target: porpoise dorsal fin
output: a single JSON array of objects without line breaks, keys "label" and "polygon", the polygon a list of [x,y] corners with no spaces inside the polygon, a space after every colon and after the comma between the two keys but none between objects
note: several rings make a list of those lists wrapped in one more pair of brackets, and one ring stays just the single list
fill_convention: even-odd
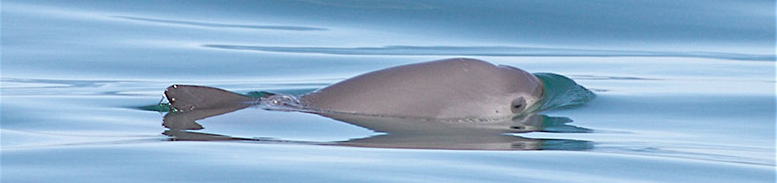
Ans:
[{"label": "porpoise dorsal fin", "polygon": [[172,85],[165,90],[165,95],[168,100],[175,111],[185,111],[220,108],[226,108],[237,105],[244,105],[257,99],[252,97],[216,88],[203,86],[189,85],[179,85]]}]

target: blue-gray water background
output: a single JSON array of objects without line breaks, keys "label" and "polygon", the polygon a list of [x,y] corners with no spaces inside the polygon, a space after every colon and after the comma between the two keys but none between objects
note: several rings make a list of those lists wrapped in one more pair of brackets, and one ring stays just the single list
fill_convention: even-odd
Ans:
[{"label": "blue-gray water background", "polygon": [[[758,0],[618,1],[610,0],[488,1],[476,0],[448,1],[383,0],[218,1],[169,0],[99,1],[2,0],[1,59],[0,182],[775,182],[775,1]],[[593,142],[593,148],[581,151],[493,151],[366,148],[235,141],[169,141],[161,124],[162,114],[135,108],[159,102],[163,89],[172,84],[195,84],[219,87],[238,92],[259,91],[295,91],[316,89],[361,73],[392,66],[451,57],[470,57],[521,68],[531,72],[550,72],[568,76],[597,93],[598,98],[580,107],[543,112],[547,115],[569,117],[575,125],[591,129],[594,133],[558,133],[536,132],[516,135],[532,139],[567,139]],[[267,111],[251,108],[203,120],[204,132],[250,138],[268,138],[325,142],[372,137],[375,132],[312,114]]]}]

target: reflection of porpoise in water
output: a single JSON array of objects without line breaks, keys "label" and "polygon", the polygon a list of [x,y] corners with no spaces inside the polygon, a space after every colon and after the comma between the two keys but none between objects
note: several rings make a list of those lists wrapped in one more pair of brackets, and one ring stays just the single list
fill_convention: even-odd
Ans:
[{"label": "reflection of porpoise in water", "polygon": [[[480,60],[457,58],[393,67],[360,75],[298,97],[292,95],[264,93],[260,96],[247,96],[211,87],[184,85],[173,85],[164,92],[174,111],[165,116],[163,125],[173,131],[165,132],[179,138],[192,135],[199,137],[196,133],[185,133],[185,130],[197,130],[203,127],[193,121],[255,105],[272,110],[287,110],[313,113],[388,134],[338,143],[341,145],[356,146],[412,148],[491,149],[526,149],[525,144],[520,148],[514,147],[516,143],[531,143],[530,149],[541,149],[542,140],[502,135],[511,132],[549,131],[564,132],[587,132],[587,129],[566,125],[567,118],[555,118],[534,114],[539,110],[582,103],[591,99],[594,94],[565,77],[553,74],[531,74],[511,66],[496,66]],[[554,144],[566,144],[566,140],[555,140]],[[569,140],[574,144],[579,141]],[[204,136],[211,138],[213,134]]]},{"label": "reflection of porpoise in water", "polygon": [[261,138],[248,138],[189,131],[203,129],[195,120],[227,113],[247,107],[246,105],[224,106],[214,108],[179,112],[171,112],[164,116],[163,125],[168,128],[163,134],[170,136],[172,140],[211,141],[255,141],[260,142],[328,145],[364,147],[429,149],[466,149],[489,150],[584,150],[592,148],[592,143],[587,141],[560,139],[536,139],[502,134],[506,132],[521,133],[539,131],[557,133],[583,133],[590,132],[589,129],[568,125],[571,120],[563,117],[550,117],[545,115],[535,114],[524,115],[509,119],[475,122],[423,120],[408,118],[393,118],[346,114],[334,114],[327,117],[376,131],[386,133],[368,137],[335,142],[324,142],[296,141]]}]

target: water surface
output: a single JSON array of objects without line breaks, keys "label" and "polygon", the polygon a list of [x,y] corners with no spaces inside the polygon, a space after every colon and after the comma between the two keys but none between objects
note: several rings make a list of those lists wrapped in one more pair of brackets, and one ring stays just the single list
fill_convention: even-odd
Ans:
[{"label": "water surface", "polygon": [[[297,1],[95,1],[11,0],[2,2],[2,27],[0,143],[0,182],[267,182],[713,182],[775,182],[775,3],[771,1],[652,1],[646,2],[592,1],[336,1],[301,0]],[[137,109],[160,101],[164,89],[173,84],[193,84],[217,87],[241,93],[260,91],[301,94],[359,74],[386,67],[452,57],[470,57],[521,68],[534,73],[548,72],[568,76],[597,94],[597,98],[583,105],[541,112],[546,116],[574,120],[563,124],[590,130],[590,133],[561,133],[557,130],[508,134],[509,140],[521,142],[511,150],[465,150],[330,145],[339,142],[361,142],[385,134],[313,114],[272,111],[252,107],[196,121],[205,128],[194,132],[219,136],[226,140],[172,138],[163,124],[164,113]],[[409,138],[409,142],[427,142],[436,140]]]}]

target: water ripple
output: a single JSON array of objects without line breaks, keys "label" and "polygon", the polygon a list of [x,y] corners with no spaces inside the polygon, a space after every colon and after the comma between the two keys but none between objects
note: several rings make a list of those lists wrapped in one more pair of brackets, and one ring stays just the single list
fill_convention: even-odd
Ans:
[{"label": "water ripple", "polygon": [[268,46],[244,45],[210,44],[205,44],[201,47],[234,50],[256,51],[271,52],[296,53],[309,53],[343,55],[434,55],[457,56],[550,56],[573,57],[689,57],[757,61],[775,61],[776,55],[764,55],[733,53],[709,52],[665,52],[643,51],[603,50],[589,49],[576,49],[554,48],[530,47],[496,46],[394,46],[372,47],[290,47]]},{"label": "water ripple", "polygon": [[136,21],[150,22],[157,23],[178,25],[193,26],[201,27],[218,28],[232,28],[251,29],[274,30],[299,31],[321,31],[328,30],[324,28],[301,26],[274,25],[258,25],[236,24],[215,23],[209,22],[197,22],[191,21],[173,20],[165,19],[149,18],[115,15],[110,16],[110,17]]}]

